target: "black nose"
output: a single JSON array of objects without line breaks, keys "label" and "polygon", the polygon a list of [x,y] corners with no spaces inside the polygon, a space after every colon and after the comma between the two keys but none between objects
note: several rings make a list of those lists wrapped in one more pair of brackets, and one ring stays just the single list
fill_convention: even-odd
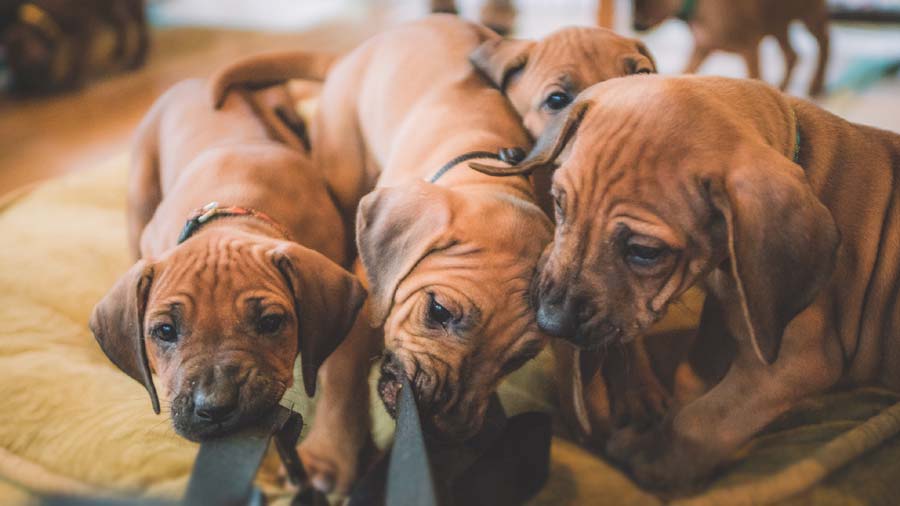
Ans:
[{"label": "black nose", "polygon": [[575,320],[572,314],[562,303],[541,302],[537,312],[537,322],[541,331],[555,337],[566,338],[573,339],[576,328]]},{"label": "black nose", "polygon": [[239,397],[239,385],[235,380],[237,373],[236,368],[229,368],[217,366],[196,388],[193,393],[194,414],[197,420],[204,423],[222,423],[228,420],[237,410]]},{"label": "black nose", "polygon": [[198,389],[194,394],[194,414],[200,420],[207,423],[221,423],[227,421],[236,410],[238,404],[235,390],[216,388],[212,392],[208,392],[202,389]]}]

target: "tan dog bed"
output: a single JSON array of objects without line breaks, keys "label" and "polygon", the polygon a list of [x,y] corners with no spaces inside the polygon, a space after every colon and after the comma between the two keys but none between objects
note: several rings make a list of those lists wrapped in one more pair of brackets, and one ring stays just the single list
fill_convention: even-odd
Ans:
[{"label": "tan dog bed", "polygon": [[[117,494],[132,496],[177,497],[185,486],[197,447],[175,435],[166,416],[154,416],[143,387],[114,368],[96,345],[86,325],[92,307],[130,263],[125,240],[125,183],[128,161],[122,156],[95,170],[72,174],[0,200],[0,407],[0,504],[24,504],[40,493]],[[712,491],[744,484],[739,493],[699,498],[695,504],[722,505],[759,498],[775,499],[807,480],[814,483],[838,452],[822,446],[900,400],[896,394],[866,389],[811,400],[775,424],[742,453],[741,458],[712,484]],[[532,504],[646,506],[662,504],[657,498],[640,490],[608,464],[558,437],[552,450],[553,461],[550,482]],[[900,496],[900,440],[893,438],[826,478],[811,489],[778,504],[802,505],[891,504]],[[511,414],[530,409],[553,410],[549,359],[546,355],[515,374],[502,388],[503,403]],[[899,423],[896,414],[877,433],[873,422],[866,425],[860,436],[845,437],[839,450],[852,459],[871,434],[884,435]],[[283,498],[271,461],[260,474],[260,483],[272,496]],[[391,422],[375,402],[379,441],[389,440]],[[794,464],[787,475],[777,473]]]}]

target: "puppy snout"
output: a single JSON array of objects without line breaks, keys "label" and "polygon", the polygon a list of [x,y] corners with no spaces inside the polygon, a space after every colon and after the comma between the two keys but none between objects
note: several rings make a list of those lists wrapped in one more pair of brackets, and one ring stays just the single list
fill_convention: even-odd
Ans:
[{"label": "puppy snout", "polygon": [[216,366],[194,390],[192,397],[193,403],[193,412],[196,419],[201,423],[214,424],[220,424],[226,422],[238,411],[240,384],[240,380],[237,366]]},{"label": "puppy snout", "polygon": [[545,277],[536,288],[537,308],[537,323],[542,332],[555,337],[572,338],[576,330],[577,324],[572,306],[572,300],[564,287]]},{"label": "puppy snout", "polygon": [[378,384],[378,392],[386,409],[391,416],[396,418],[401,386],[401,377],[405,372],[399,359],[393,353],[387,352],[383,360],[381,367],[381,373]]},{"label": "puppy snout", "polygon": [[238,405],[236,391],[229,391],[225,389],[218,388],[210,392],[200,389],[195,392],[193,397],[194,403],[194,415],[201,421],[207,423],[222,423],[228,420],[236,410]]},{"label": "puppy snout", "polygon": [[561,304],[555,303],[541,303],[537,312],[537,322],[541,331],[554,337],[571,338],[574,334],[576,325],[572,316]]}]

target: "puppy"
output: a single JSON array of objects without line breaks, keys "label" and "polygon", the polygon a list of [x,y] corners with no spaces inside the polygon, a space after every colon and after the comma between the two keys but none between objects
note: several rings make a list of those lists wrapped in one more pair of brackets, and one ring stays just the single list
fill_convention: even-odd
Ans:
[{"label": "puppy", "polygon": [[138,129],[129,184],[128,224],[131,245],[139,259],[95,307],[89,324],[102,349],[117,366],[146,387],[157,414],[161,407],[150,371],[154,369],[165,390],[169,412],[176,432],[193,441],[216,436],[260,420],[273,409],[291,384],[294,359],[300,352],[305,390],[313,395],[318,368],[349,330],[366,295],[356,278],[340,267],[347,259],[339,214],[323,180],[304,155],[273,139],[254,111],[254,100],[237,94],[230,95],[221,110],[213,111],[207,104],[205,83],[197,79],[178,83],[157,101]]},{"label": "puppy", "polygon": [[664,315],[670,302],[695,284],[707,292],[698,333],[737,343],[732,362],[720,382],[698,399],[685,405],[666,423],[629,444],[611,441],[612,455],[626,462],[639,480],[653,486],[684,484],[709,472],[776,417],[802,399],[840,384],[874,384],[900,390],[900,299],[896,296],[900,280],[900,194],[898,190],[900,135],[846,122],[804,101],[788,97],[759,82],[717,78],[665,78],[648,76],[608,81],[584,91],[523,164],[505,172],[516,174],[540,164],[559,166],[552,178],[558,225],[555,243],[545,251],[535,286],[540,328],[552,333],[561,326],[573,326],[577,343],[587,347],[632,340]]},{"label": "puppy", "polygon": [[797,61],[797,55],[790,43],[788,28],[792,21],[801,20],[818,42],[819,54],[817,68],[809,89],[810,96],[822,93],[829,52],[828,11],[825,0],[635,0],[633,14],[634,28],[639,31],[648,30],[668,18],[677,17],[689,23],[696,44],[684,73],[695,73],[708,55],[715,50],[720,50],[738,53],[745,59],[750,78],[760,79],[758,56],[758,45],[764,37],[771,35],[776,38],[784,54],[786,67],[780,87],[784,91],[790,80]]},{"label": "puppy", "polygon": [[113,64],[130,69],[143,65],[149,45],[149,39],[143,0],[13,0],[2,7],[2,18],[6,21],[0,28],[0,45],[5,47],[11,73],[13,91],[20,93],[49,92],[69,89],[79,86],[86,76],[92,41],[97,32],[105,27],[113,28],[115,37],[115,46],[113,52]]}]

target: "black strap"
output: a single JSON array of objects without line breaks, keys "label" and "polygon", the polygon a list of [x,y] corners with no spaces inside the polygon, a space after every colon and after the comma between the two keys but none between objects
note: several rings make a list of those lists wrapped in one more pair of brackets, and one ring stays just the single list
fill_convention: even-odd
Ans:
[{"label": "black strap", "polygon": [[269,440],[274,431],[280,430],[291,417],[291,411],[279,405],[271,423],[257,424],[237,433],[207,441],[201,444],[184,498],[184,504],[188,506],[242,506],[264,504],[261,494],[253,486],[254,479],[269,445]]},{"label": "black strap", "polygon": [[441,167],[428,181],[433,184],[437,182],[444,174],[454,167],[464,162],[476,159],[485,159],[483,158],[498,160],[514,165],[522,161],[526,155],[525,151],[519,147],[513,147],[511,148],[500,148],[497,153],[486,151],[474,151],[460,155],[452,159]]},{"label": "black strap", "polygon": [[390,459],[386,489],[386,505],[399,505],[438,506],[437,493],[416,404],[408,378],[403,374],[394,444]]}]

